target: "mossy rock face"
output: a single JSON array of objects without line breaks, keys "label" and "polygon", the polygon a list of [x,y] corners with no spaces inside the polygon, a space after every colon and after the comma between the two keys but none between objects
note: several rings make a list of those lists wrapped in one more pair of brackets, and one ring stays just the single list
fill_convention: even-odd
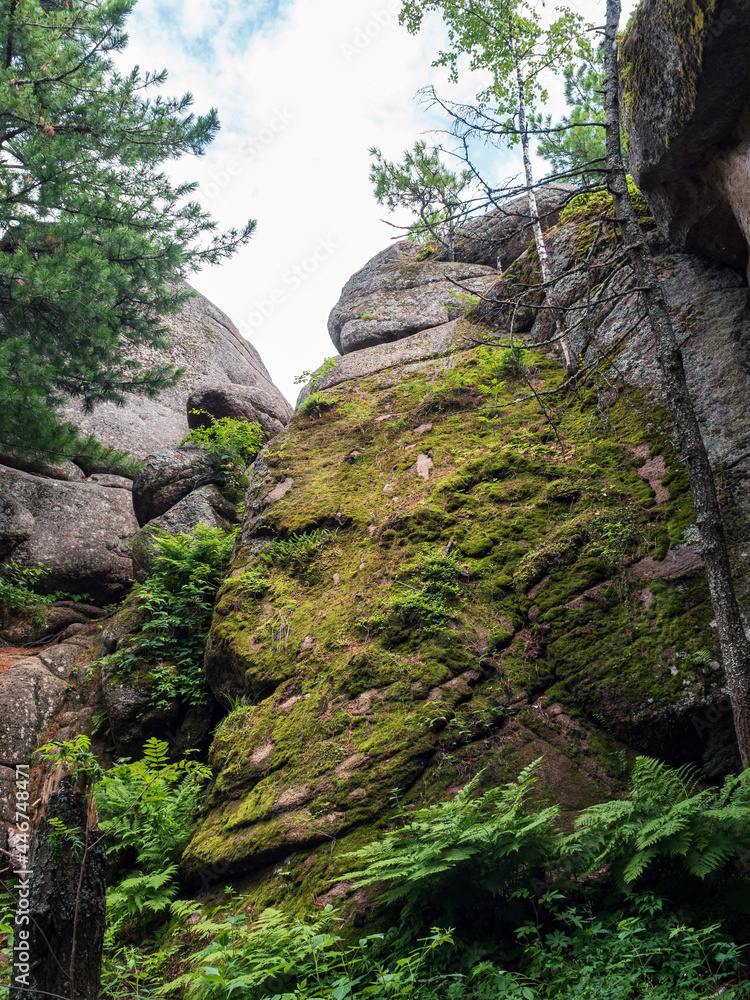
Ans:
[{"label": "mossy rock face", "polygon": [[750,235],[745,204],[747,185],[748,104],[747,80],[750,69],[750,8],[733,0],[641,0],[625,31],[620,48],[623,124],[628,136],[629,166],[638,185],[642,188],[662,233],[676,246],[743,270],[747,269]]},{"label": "mossy rock face", "polygon": [[[663,457],[665,471],[680,466],[666,433],[665,414],[631,389],[609,408],[609,428],[596,424],[597,395],[582,396],[561,419],[558,442],[518,379],[508,378],[495,410],[481,396],[470,409],[452,407],[459,375],[482,370],[481,348],[456,354],[453,368],[419,385],[374,377],[334,390],[335,405],[316,419],[300,415],[264,452],[252,484],[248,523],[230,575],[219,594],[205,663],[212,688],[245,700],[224,720],[210,751],[215,776],[198,830],[183,860],[193,877],[218,865],[223,872],[241,874],[359,829],[373,835],[386,818],[393,789],[410,802],[434,801],[485,768],[486,780],[499,784],[543,753],[543,780],[568,811],[609,794],[623,777],[621,748],[651,749],[661,737],[648,724],[676,705],[700,704],[720,692],[722,678],[704,575],[697,569],[670,580],[641,579],[638,568],[670,547],[669,524],[695,520],[683,477],[675,476],[661,504],[639,472],[638,448]],[[534,353],[526,370],[538,391],[563,377],[555,360]],[[697,736],[687,755],[700,761],[702,745]],[[429,421],[411,418],[429,402]]]},{"label": "mossy rock face", "polygon": [[[233,878],[265,905],[321,894],[345,851],[371,840],[388,824],[394,796],[405,806],[441,801],[482,770],[485,785],[501,784],[542,755],[541,786],[562,804],[567,822],[578,809],[623,790],[634,753],[655,753],[676,764],[691,761],[712,778],[738,765],[709,595],[696,541],[695,516],[684,467],[674,447],[650,345],[627,268],[617,272],[607,203],[596,199],[577,203],[548,237],[551,256],[563,274],[560,295],[565,304],[591,300],[588,329],[574,345],[584,367],[607,354],[606,371],[565,398],[545,396],[566,378],[553,352],[494,350],[471,342],[487,338],[487,321],[455,332],[443,356],[368,371],[363,352],[362,372],[324,390],[330,405],[317,415],[301,411],[257,459],[250,484],[242,535],[218,598],[204,663],[215,696],[230,695],[234,708],[216,731],[210,759],[214,774],[196,833],[183,858],[184,873],[197,884]],[[727,524],[741,597],[750,597],[744,557],[750,512],[741,461],[750,446],[743,353],[747,293],[727,270],[685,255],[658,258],[667,295],[685,343],[686,369],[722,496],[733,505]],[[573,272],[585,255],[595,263],[591,281]],[[528,341],[543,341],[544,319],[536,317]]]}]

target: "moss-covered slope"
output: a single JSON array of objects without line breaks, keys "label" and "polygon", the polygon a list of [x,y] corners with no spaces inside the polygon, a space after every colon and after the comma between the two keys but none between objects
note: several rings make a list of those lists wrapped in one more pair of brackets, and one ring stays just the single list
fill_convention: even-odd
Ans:
[{"label": "moss-covered slope", "polygon": [[551,426],[534,398],[563,379],[562,369],[548,354],[524,352],[522,374],[509,355],[471,346],[469,322],[458,326],[453,351],[440,359],[394,367],[327,391],[328,408],[316,416],[299,413],[256,463],[243,537],[217,604],[205,662],[212,690],[238,700],[215,737],[210,760],[215,773],[205,815],[183,860],[188,873],[249,873],[320,843],[333,847],[370,838],[387,817],[392,795],[419,804],[453,792],[481,769],[488,784],[506,780],[543,754],[542,780],[569,811],[616,791],[629,750],[644,749],[700,762],[708,746],[713,768],[732,765],[731,715],[711,705],[721,697],[722,677],[704,574],[690,537],[694,517],[685,473],[670,443],[663,412],[633,388],[605,400],[593,390],[581,394]]}]

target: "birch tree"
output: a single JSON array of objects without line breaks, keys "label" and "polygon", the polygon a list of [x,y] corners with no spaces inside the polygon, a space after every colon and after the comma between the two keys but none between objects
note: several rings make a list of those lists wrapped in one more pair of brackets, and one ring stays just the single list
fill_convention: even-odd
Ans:
[{"label": "birch tree", "polygon": [[584,20],[565,8],[558,8],[556,19],[545,28],[534,3],[527,0],[404,0],[400,17],[412,34],[420,29],[425,11],[440,10],[449,30],[450,49],[439,53],[433,64],[447,67],[454,82],[458,80],[460,55],[469,55],[470,69],[490,71],[492,78],[490,85],[476,97],[480,108],[490,108],[502,125],[495,135],[500,134],[508,148],[521,147],[525,185],[530,221],[535,240],[543,282],[555,315],[556,339],[561,345],[567,369],[576,367],[565,334],[564,312],[557,305],[552,286],[555,279],[543,233],[535,190],[536,186],[532,162],[533,117],[537,108],[545,104],[549,97],[545,84],[545,74],[560,72],[589,48],[584,40]]}]

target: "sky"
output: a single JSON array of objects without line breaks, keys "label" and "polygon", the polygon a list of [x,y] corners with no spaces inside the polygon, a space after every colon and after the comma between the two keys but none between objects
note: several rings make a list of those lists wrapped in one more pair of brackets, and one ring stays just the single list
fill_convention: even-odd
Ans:
[{"label": "sky", "polygon": [[[241,225],[250,218],[258,221],[252,240],[231,259],[194,275],[191,284],[224,311],[258,350],[275,383],[293,404],[300,387],[294,379],[336,353],[326,331],[327,317],[348,278],[388,244],[397,232],[383,220],[405,224],[407,217],[392,216],[375,201],[369,179],[370,147],[377,146],[388,159],[399,159],[418,137],[435,141],[429,130],[444,128],[445,120],[415,97],[428,84],[448,99],[471,101],[482,82],[462,73],[458,86],[449,83],[445,69],[430,67],[445,35],[440,17],[430,14],[420,34],[413,36],[397,23],[401,0],[139,0],[128,26],[130,42],[119,60],[129,68],[136,63],[144,70],[169,70],[164,94],[193,93],[196,113],[216,106],[223,128],[203,157],[185,157],[167,166],[175,181],[197,181],[196,197],[224,229]],[[497,182],[521,169],[512,155],[488,150],[481,166]],[[594,20],[603,4],[580,0],[569,5]],[[564,109],[560,93],[552,94],[554,114]]]}]

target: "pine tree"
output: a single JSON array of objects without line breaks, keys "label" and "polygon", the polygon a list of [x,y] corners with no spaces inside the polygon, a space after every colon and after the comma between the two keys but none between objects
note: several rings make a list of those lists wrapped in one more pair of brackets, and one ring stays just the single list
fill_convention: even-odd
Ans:
[{"label": "pine tree", "polygon": [[179,311],[189,293],[180,280],[200,266],[225,258],[249,238],[255,223],[220,234],[211,218],[189,196],[195,184],[173,184],[164,172],[164,163],[185,153],[202,154],[219,127],[215,110],[201,117],[190,112],[191,95],[173,100],[152,92],[166,79],[166,72],[141,74],[137,67],[125,76],[115,68],[112,56],[126,46],[125,22],[136,0],[0,0],[0,363],[0,452],[58,460],[87,450],[74,428],[59,417],[59,407],[66,398],[79,399],[87,412],[102,400],[122,403],[129,392],[153,396],[182,375],[169,364],[148,367],[135,360],[140,345],[158,349],[167,344],[164,316]]}]

